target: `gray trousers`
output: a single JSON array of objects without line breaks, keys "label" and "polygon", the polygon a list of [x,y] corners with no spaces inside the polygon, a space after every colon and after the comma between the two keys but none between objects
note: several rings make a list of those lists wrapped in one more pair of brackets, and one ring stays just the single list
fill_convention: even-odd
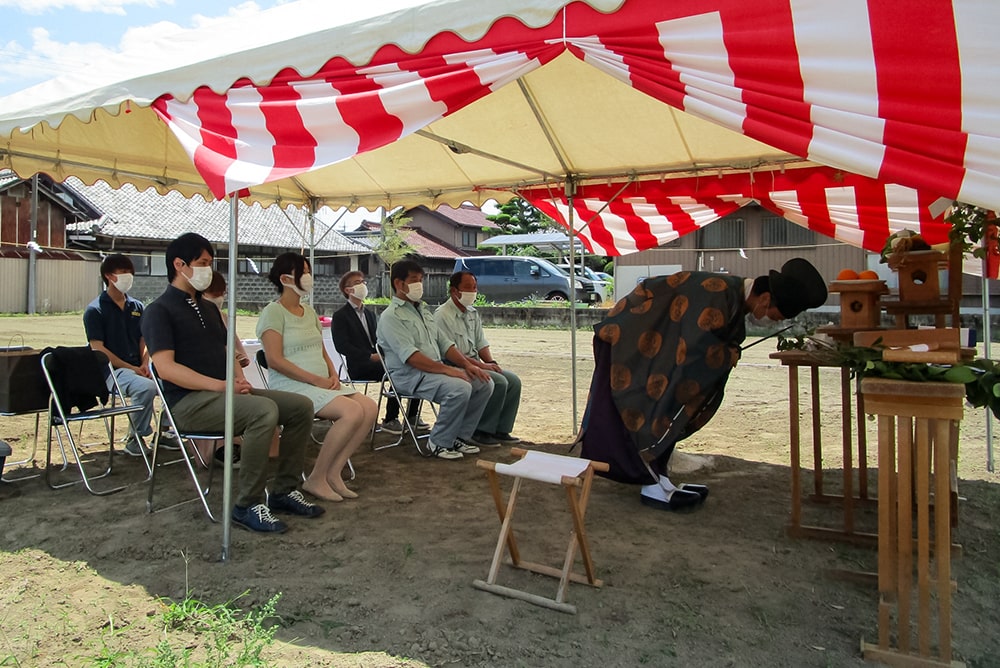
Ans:
[{"label": "gray trousers", "polygon": [[[272,494],[284,494],[296,489],[300,481],[304,466],[304,457],[314,418],[312,402],[302,395],[282,391],[254,389],[251,394],[237,394],[234,398],[234,434],[243,436],[239,474],[239,488],[235,497],[235,506],[248,507],[262,502],[266,482],[269,452],[275,429],[279,424],[283,426],[277,470],[271,490]],[[225,393],[206,391],[194,391],[181,398],[170,410],[182,431],[225,431]]]},{"label": "gray trousers", "polygon": [[415,389],[411,391],[400,387],[400,391],[437,403],[440,408],[434,425],[428,438],[434,447],[452,449],[456,438],[469,439],[475,430],[493,390],[493,382],[474,379],[470,382],[444,374],[430,373],[422,373]]},{"label": "gray trousers", "polygon": [[[113,370],[123,394],[132,404],[142,404],[143,410],[132,420],[138,435],[146,438],[152,434],[151,420],[154,408],[154,401],[157,396],[155,382],[151,379],[138,374],[129,369],[121,368]],[[109,376],[107,381],[108,390],[114,391],[114,380]]]},{"label": "gray trousers", "polygon": [[522,386],[520,378],[511,371],[504,370],[501,372],[487,371],[494,383],[494,389],[482,415],[477,429],[488,434],[510,434],[513,430],[520,403]]}]

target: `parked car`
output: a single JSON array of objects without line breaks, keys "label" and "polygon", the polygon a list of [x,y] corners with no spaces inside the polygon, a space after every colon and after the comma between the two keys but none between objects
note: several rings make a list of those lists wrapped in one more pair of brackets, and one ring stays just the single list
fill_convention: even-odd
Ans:
[{"label": "parked car", "polygon": [[477,257],[456,258],[454,271],[468,270],[477,276],[478,291],[491,301],[500,303],[527,299],[532,297],[550,300],[568,300],[572,290],[577,300],[590,304],[599,298],[591,291],[586,290],[582,281],[573,281],[549,261],[540,258],[519,256],[481,256]]},{"label": "parked car", "polygon": [[[584,285],[585,289],[599,296],[595,301],[602,303],[610,300],[613,296],[613,290],[612,283],[605,281],[589,268],[590,267],[575,265],[575,273],[577,277]],[[569,263],[561,263],[557,265],[562,271],[568,275],[570,267]]]}]

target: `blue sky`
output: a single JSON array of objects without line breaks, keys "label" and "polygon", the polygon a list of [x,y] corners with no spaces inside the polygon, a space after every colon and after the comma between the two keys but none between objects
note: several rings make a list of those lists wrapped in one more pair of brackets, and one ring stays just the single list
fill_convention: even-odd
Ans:
[{"label": "blue sky", "polygon": [[0,0],[0,97],[92,63],[99,63],[103,57],[168,32],[207,25],[219,19],[236,14],[254,13],[281,4],[284,0],[247,0],[243,2],[180,0]]}]

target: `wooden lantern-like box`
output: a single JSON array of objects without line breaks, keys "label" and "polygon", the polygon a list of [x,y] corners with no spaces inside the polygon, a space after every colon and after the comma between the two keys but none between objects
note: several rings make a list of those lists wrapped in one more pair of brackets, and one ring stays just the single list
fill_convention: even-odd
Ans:
[{"label": "wooden lantern-like box", "polygon": [[885,280],[845,280],[832,282],[829,287],[829,293],[840,293],[840,329],[876,329],[880,327],[881,317],[881,311],[879,301],[880,296],[889,293]]},{"label": "wooden lantern-like box", "polygon": [[903,254],[899,262],[893,268],[898,273],[899,297],[901,302],[925,302],[937,300],[941,298],[939,279],[939,269],[946,264],[946,254],[932,250],[924,251],[913,251]]}]

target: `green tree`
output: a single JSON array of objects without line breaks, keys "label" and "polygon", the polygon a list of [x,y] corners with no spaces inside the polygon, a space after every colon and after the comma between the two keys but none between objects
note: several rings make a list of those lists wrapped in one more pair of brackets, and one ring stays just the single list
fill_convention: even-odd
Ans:
[{"label": "green tree", "polygon": [[526,234],[562,228],[555,221],[521,198],[516,197],[500,205],[498,213],[486,216],[487,219],[497,224],[504,234]]},{"label": "green tree", "polygon": [[373,246],[373,252],[377,255],[390,271],[393,264],[403,259],[415,250],[407,243],[403,231],[408,226],[412,219],[403,215],[405,211],[401,208],[382,221],[381,232],[378,242]]}]

